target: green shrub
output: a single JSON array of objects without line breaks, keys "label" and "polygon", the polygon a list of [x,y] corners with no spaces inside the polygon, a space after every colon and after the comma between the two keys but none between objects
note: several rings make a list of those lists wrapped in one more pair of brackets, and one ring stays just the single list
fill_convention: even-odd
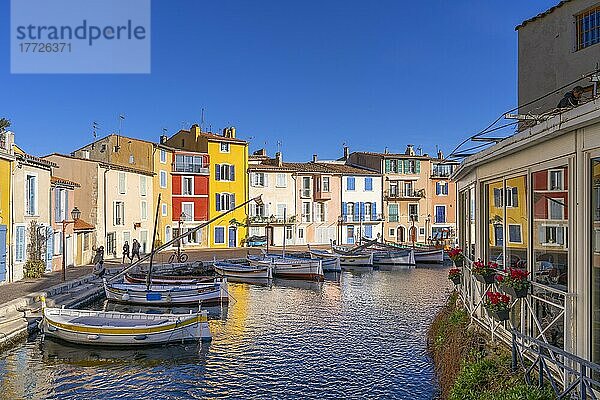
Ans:
[{"label": "green shrub", "polygon": [[40,278],[44,274],[46,265],[45,265],[44,261],[38,260],[29,260],[25,262],[24,271],[24,278]]}]

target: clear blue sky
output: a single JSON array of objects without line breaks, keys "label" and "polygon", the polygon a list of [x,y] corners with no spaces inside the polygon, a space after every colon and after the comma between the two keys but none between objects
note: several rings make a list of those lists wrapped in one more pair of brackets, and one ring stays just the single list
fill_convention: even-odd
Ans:
[{"label": "clear blue sky", "polygon": [[390,0],[300,1],[262,0],[256,1],[152,0],[152,73],[148,75],[11,75],[8,54],[9,1],[0,1],[0,45],[5,56],[0,58],[0,115],[12,120],[18,143],[32,154],[67,153],[91,141],[91,125],[94,120],[101,124],[100,136],[118,129],[118,113],[126,113],[123,134],[156,141],[165,127],[171,134],[200,120],[201,107],[206,109],[205,120],[216,130],[229,125],[236,125],[239,137],[251,140],[251,151],[265,146],[272,155],[281,140],[285,160],[308,160],[314,152],[321,158],[339,158],[344,141],[352,150],[382,151],[386,146],[396,152],[410,142],[433,154],[437,144],[447,152],[468,134],[482,128],[503,111],[516,105],[517,39],[516,24],[554,5],[559,0],[530,2],[516,1],[406,1]]}]

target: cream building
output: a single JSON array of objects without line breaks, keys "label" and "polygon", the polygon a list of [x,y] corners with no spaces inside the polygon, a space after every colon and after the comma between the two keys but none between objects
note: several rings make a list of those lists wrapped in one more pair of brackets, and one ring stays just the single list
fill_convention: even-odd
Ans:
[{"label": "cream building", "polygon": [[122,254],[122,247],[126,240],[131,247],[134,238],[140,242],[142,253],[148,253],[151,249],[151,238],[153,233],[155,206],[153,187],[153,173],[143,170],[138,170],[117,165],[58,154],[53,154],[44,158],[58,165],[57,174],[66,179],[80,183],[81,188],[75,191],[75,197],[74,206],[78,207],[82,214],[81,218],[97,228],[92,247],[104,246],[106,258],[120,258]]}]

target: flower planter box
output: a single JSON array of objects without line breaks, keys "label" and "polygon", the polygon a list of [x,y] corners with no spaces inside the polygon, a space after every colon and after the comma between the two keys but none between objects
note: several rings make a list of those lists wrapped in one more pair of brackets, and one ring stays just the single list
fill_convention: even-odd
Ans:
[{"label": "flower planter box", "polygon": [[460,276],[457,276],[449,278],[455,285],[457,285],[461,284],[462,280],[462,277]]},{"label": "flower planter box", "polygon": [[463,266],[463,261],[464,261],[462,257],[456,260],[453,260],[453,265],[454,263],[455,268],[462,268]]},{"label": "flower planter box", "polygon": [[489,316],[497,321],[501,322],[506,321],[509,319],[510,311],[511,310],[508,310],[492,311],[486,308],[486,311]]},{"label": "flower planter box", "polygon": [[529,291],[529,287],[526,287],[521,289],[517,289],[513,288],[513,287],[500,285],[500,290],[514,298],[523,298],[527,297]]},{"label": "flower planter box", "polygon": [[474,274],[475,279],[480,282],[486,284],[493,284],[495,281],[495,273],[491,273],[489,274],[484,274],[486,275],[478,274]]}]

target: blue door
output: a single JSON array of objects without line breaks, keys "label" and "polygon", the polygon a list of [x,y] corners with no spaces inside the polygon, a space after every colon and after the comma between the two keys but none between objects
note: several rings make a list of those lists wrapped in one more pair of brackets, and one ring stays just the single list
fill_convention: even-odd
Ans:
[{"label": "blue door", "polygon": [[0,281],[6,281],[6,243],[7,229],[6,225],[0,225]]},{"label": "blue door", "polygon": [[235,227],[229,227],[229,247],[232,248],[236,247],[237,243],[237,236],[236,238],[237,228]]}]

